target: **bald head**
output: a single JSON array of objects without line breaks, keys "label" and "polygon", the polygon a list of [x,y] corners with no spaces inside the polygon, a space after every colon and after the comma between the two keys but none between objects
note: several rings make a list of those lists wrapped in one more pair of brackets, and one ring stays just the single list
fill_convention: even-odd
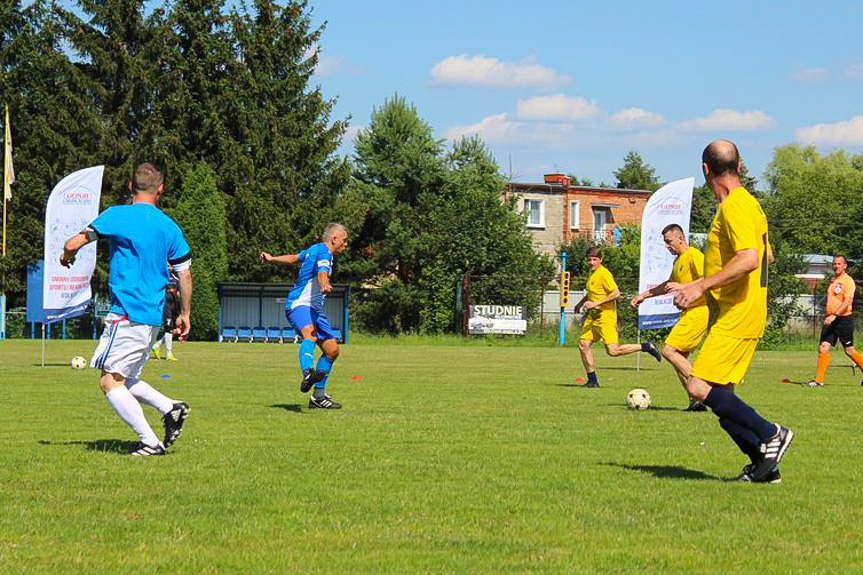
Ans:
[{"label": "bald head", "polygon": [[702,156],[702,161],[707,167],[710,173],[714,177],[718,177],[728,175],[737,176],[740,163],[740,156],[737,147],[732,141],[721,139],[713,142],[704,149]]}]

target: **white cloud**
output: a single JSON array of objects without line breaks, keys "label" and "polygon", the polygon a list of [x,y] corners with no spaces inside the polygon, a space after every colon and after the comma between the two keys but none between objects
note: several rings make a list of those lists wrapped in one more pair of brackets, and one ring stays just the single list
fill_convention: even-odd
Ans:
[{"label": "white cloud", "polygon": [[552,69],[538,64],[533,58],[512,62],[505,62],[498,59],[480,55],[474,56],[460,55],[446,58],[435,65],[430,72],[436,84],[448,86],[466,86],[497,90],[520,89],[530,89],[542,91],[555,89],[570,82],[571,78],[566,75],[559,74]]},{"label": "white cloud", "polygon": [[660,114],[643,110],[639,108],[629,108],[620,111],[612,115],[609,119],[609,123],[613,128],[621,130],[628,130],[663,127],[666,123],[666,119]]},{"label": "white cloud", "polygon": [[366,126],[350,125],[346,129],[343,138],[343,143],[353,143],[360,132],[366,129]]},{"label": "white cloud", "polygon": [[558,95],[537,97],[519,101],[517,105],[517,114],[520,119],[531,120],[576,121],[589,119],[597,115],[600,111],[597,105],[580,97],[568,96],[559,93]]},{"label": "white cloud", "polygon": [[856,62],[850,65],[849,65],[845,72],[845,77],[853,79],[863,79],[863,62]]},{"label": "white cloud", "polygon": [[824,123],[797,129],[795,133],[796,139],[801,142],[827,146],[863,146],[863,115],[858,115],[849,120],[833,123]]},{"label": "white cloud", "polygon": [[710,115],[681,123],[682,129],[701,131],[745,131],[762,129],[771,127],[776,123],[770,116],[761,111],[756,110],[743,112],[729,109],[716,109]]},{"label": "white cloud", "polygon": [[797,82],[806,83],[816,83],[826,78],[828,71],[824,68],[804,68],[794,71],[790,76],[791,79]]},{"label": "white cloud", "polygon": [[575,125],[568,123],[546,123],[524,122],[513,119],[509,114],[503,113],[486,117],[474,124],[450,127],[445,133],[445,139],[454,140],[467,136],[478,135],[487,145],[498,145],[505,144],[526,147],[557,148],[566,145],[574,133]]},{"label": "white cloud", "polygon": [[344,67],[344,62],[342,58],[338,57],[327,56],[320,54],[315,71],[315,76],[324,76],[331,73],[341,71]]}]

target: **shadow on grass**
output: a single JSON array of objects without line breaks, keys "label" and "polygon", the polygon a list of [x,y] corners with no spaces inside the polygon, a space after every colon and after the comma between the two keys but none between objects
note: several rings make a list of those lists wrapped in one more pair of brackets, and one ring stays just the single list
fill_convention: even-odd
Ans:
[{"label": "shadow on grass", "polygon": [[601,465],[616,467],[627,470],[648,473],[658,478],[684,479],[722,481],[727,481],[727,478],[714,476],[698,471],[689,469],[679,466],[651,465],[630,465],[611,462],[603,462]]},{"label": "shadow on grass", "polygon": [[126,454],[138,445],[138,442],[132,441],[113,439],[100,439],[102,440],[54,441],[40,440],[39,443],[43,445],[54,446],[74,446],[83,445],[86,449],[90,451],[109,452]]},{"label": "shadow on grass", "polygon": [[[670,407],[664,406],[657,406],[651,405],[647,411],[667,411],[686,412],[685,408]],[[612,403],[610,404],[605,404],[605,407],[625,408],[628,409],[628,406],[624,403]]]},{"label": "shadow on grass", "polygon": [[273,404],[268,407],[282,409],[289,412],[296,413],[303,413],[302,405],[298,404]]},{"label": "shadow on grass", "polygon": [[[70,368],[71,370],[71,366],[69,362],[64,362],[66,363],[46,363],[45,362],[44,367],[61,367]],[[42,367],[42,366],[41,362],[37,362],[32,364],[30,364],[34,367]]]}]

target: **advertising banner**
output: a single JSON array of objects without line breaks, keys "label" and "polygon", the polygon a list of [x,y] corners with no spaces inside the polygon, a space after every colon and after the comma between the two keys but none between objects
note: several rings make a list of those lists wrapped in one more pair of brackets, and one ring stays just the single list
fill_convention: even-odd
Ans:
[{"label": "advertising banner", "polygon": [[506,335],[524,335],[527,328],[527,322],[524,318],[524,306],[506,305],[471,305],[468,331],[470,335],[487,335],[491,334]]},{"label": "advertising banner", "polygon": [[[673,223],[677,224],[683,229],[685,238],[689,239],[689,228],[694,178],[690,177],[669,183],[652,194],[649,199],[642,216],[639,279],[639,294],[660,284],[669,279],[675,257],[666,247],[661,232],[666,226]],[[638,307],[638,330],[658,329],[675,325],[679,318],[681,312],[673,303],[673,296],[667,295],[647,299]]]},{"label": "advertising banner", "polygon": [[43,303],[46,323],[50,323],[79,315],[88,307],[92,296],[90,283],[96,260],[96,243],[92,242],[79,250],[75,263],[68,269],[59,264],[65,242],[86,227],[98,215],[104,166],[97,166],[78,171],[63,178],[52,191],[48,201],[45,220]]}]

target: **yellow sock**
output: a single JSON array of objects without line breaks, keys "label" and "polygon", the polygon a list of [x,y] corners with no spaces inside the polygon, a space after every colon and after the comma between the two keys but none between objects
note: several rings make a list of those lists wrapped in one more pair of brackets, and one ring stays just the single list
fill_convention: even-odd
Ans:
[{"label": "yellow sock", "polygon": [[829,363],[829,353],[820,353],[819,351],[817,361],[817,371],[815,381],[820,384],[823,384],[827,367]]}]

